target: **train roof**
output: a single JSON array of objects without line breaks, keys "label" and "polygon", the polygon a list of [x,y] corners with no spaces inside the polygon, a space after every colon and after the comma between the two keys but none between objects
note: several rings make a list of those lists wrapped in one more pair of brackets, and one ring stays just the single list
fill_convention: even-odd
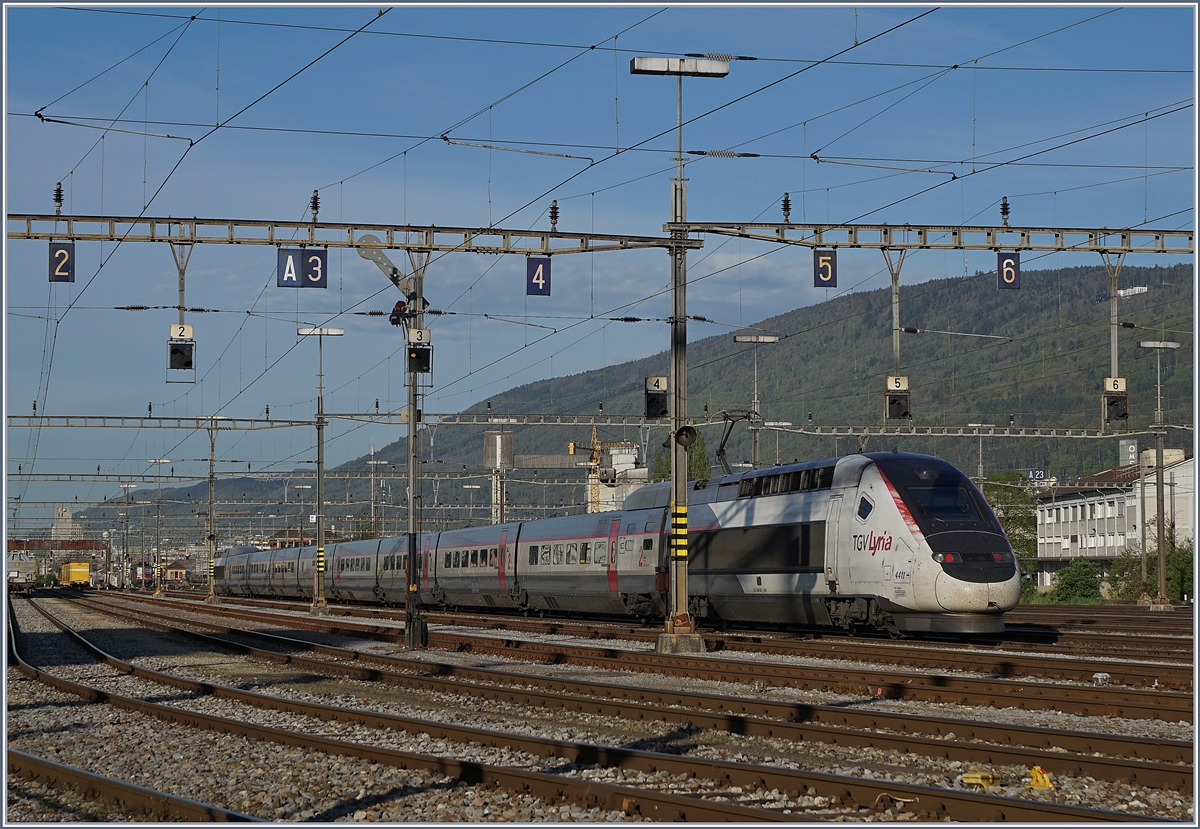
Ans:
[{"label": "train roof", "polygon": [[[857,453],[831,458],[780,465],[754,470],[749,470],[704,480],[688,482],[689,502],[700,503],[714,500],[720,486],[737,486],[742,480],[766,477],[808,469],[831,467],[837,467],[834,481],[836,486],[844,483],[841,476],[859,474],[863,466],[870,462],[886,459],[903,458],[944,461],[927,455],[889,451],[885,452]],[[662,508],[670,504],[670,481],[646,485],[630,494],[623,503],[623,510]]]}]

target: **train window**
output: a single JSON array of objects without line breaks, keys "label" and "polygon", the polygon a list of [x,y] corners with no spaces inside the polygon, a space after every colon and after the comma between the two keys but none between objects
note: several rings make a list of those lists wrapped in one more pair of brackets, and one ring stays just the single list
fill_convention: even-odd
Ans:
[{"label": "train window", "polygon": [[541,545],[540,554],[540,564],[550,564],[550,557],[551,549],[550,545]]},{"label": "train window", "polygon": [[861,520],[865,520],[871,513],[873,509],[873,505],[869,499],[863,495],[858,506],[857,515]]},{"label": "train window", "polygon": [[653,533],[657,531],[657,527],[656,522],[652,521],[648,521],[645,526],[645,532],[649,533]]},{"label": "train window", "polygon": [[751,571],[782,570],[819,572],[824,568],[825,522],[813,523],[727,529],[689,533],[689,567],[698,570]]},{"label": "train window", "polygon": [[479,549],[472,549],[470,555],[470,566],[475,567],[479,566]]},{"label": "train window", "polygon": [[490,567],[496,567],[498,559],[498,548],[491,548],[489,555],[489,561],[488,563]]},{"label": "train window", "polygon": [[568,543],[566,546],[566,564],[576,564],[578,559],[578,543]]},{"label": "train window", "polygon": [[630,522],[626,528],[626,534],[634,534],[636,531],[636,523]]},{"label": "train window", "polygon": [[643,539],[643,543],[642,546],[644,550],[648,551],[653,549],[653,538],[648,537]]},{"label": "train window", "polygon": [[564,560],[564,544],[555,544],[553,547],[553,564],[562,564]]},{"label": "train window", "polygon": [[536,565],[538,562],[538,545],[530,545],[528,549],[528,565]]},{"label": "train window", "polygon": [[444,555],[444,567],[448,569],[451,565],[452,557],[451,551],[446,551]]},{"label": "train window", "polygon": [[590,542],[582,542],[580,546],[579,557],[579,564],[585,564],[588,562],[588,555],[590,546]]}]

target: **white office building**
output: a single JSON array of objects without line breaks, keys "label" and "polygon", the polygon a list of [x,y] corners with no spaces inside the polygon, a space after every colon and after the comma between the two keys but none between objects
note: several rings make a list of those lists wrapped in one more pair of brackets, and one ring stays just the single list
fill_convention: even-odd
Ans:
[{"label": "white office building", "polygon": [[[1099,563],[1107,575],[1104,563],[1121,555],[1129,544],[1151,551],[1156,550],[1157,499],[1158,495],[1154,450],[1141,453],[1141,463],[1117,467],[1068,483],[1053,486],[1037,494],[1038,586],[1044,590],[1052,589],[1057,572],[1068,565],[1073,558],[1084,557]],[[1173,525],[1176,541],[1194,538],[1195,516],[1195,482],[1194,459],[1182,450],[1164,450],[1163,477],[1164,514],[1167,525]]]}]

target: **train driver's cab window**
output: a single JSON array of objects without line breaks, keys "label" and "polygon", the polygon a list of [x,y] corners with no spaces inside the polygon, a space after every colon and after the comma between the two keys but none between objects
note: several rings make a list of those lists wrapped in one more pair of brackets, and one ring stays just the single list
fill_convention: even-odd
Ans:
[{"label": "train driver's cab window", "polygon": [[588,558],[590,543],[588,542],[582,542],[580,546],[579,557],[579,563],[584,564],[588,563]]},{"label": "train driver's cab window", "polygon": [[566,546],[566,564],[576,564],[578,559],[578,543],[568,543]]},{"label": "train driver's cab window", "polygon": [[528,549],[528,564],[532,566],[537,564],[538,560],[538,545],[530,545]]},{"label": "train driver's cab window", "polygon": [[652,537],[647,537],[643,539],[643,545],[642,543],[643,550],[648,551],[652,550],[654,545],[654,541]]},{"label": "train driver's cab window", "polygon": [[540,563],[546,565],[550,564],[551,546],[549,545],[541,545],[540,552]]},{"label": "train driver's cab window", "polygon": [[871,502],[866,496],[862,496],[859,503],[857,513],[859,519],[866,520],[873,510],[873,505]]}]

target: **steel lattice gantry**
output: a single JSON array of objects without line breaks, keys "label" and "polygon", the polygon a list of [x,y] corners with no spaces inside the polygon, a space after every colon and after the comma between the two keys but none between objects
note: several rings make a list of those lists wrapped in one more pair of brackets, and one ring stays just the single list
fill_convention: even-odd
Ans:
[{"label": "steel lattice gantry", "polygon": [[[596,252],[650,248],[670,248],[681,241],[659,237],[550,231],[324,222],[282,222],[227,219],[124,217],[12,213],[8,215],[7,239],[27,239],[114,242],[157,242],[175,245],[216,244],[288,246],[299,245],[332,248],[541,255]],[[682,245],[693,248],[703,247],[702,240],[683,240]],[[363,235],[376,237],[364,242]]]},{"label": "steel lattice gantry", "polygon": [[846,225],[777,223],[664,223],[664,232],[683,230],[687,233],[707,233],[796,246],[831,248],[874,248],[892,250],[1011,250],[1116,253],[1194,254],[1193,231],[1117,228],[1040,228],[1036,227],[862,224]]}]

